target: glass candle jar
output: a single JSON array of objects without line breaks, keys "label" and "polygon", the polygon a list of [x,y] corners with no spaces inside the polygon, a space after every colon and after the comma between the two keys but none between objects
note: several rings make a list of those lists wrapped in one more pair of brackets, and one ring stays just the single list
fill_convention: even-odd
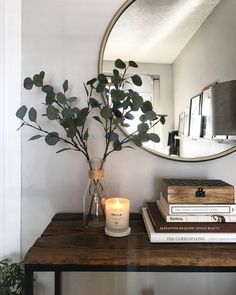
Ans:
[{"label": "glass candle jar", "polygon": [[131,230],[129,226],[129,216],[130,204],[130,200],[125,198],[110,198],[108,199],[107,199],[105,204],[106,216],[106,224],[105,233],[110,236],[115,237],[121,237],[126,236],[130,234]]}]

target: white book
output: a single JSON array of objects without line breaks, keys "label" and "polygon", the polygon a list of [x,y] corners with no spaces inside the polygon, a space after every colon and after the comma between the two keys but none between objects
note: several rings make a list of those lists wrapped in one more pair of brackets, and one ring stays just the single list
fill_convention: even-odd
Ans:
[{"label": "white book", "polygon": [[203,215],[178,215],[168,214],[168,210],[164,210],[166,209],[162,207],[160,201],[157,200],[157,205],[162,215],[166,222],[198,222],[217,222],[217,223],[221,222],[232,223],[236,222],[236,215],[225,215],[221,214]]},{"label": "white book", "polygon": [[160,203],[163,208],[167,211],[168,215],[212,215],[216,214],[227,215],[236,215],[236,204],[169,204],[161,194],[160,201]]},{"label": "white book", "polygon": [[148,213],[147,208],[143,207],[142,210],[142,214],[145,225],[149,239],[151,243],[236,243],[236,232],[230,233],[226,233],[222,232],[218,233],[205,233],[207,232],[199,233],[170,233],[156,232],[153,226]]}]

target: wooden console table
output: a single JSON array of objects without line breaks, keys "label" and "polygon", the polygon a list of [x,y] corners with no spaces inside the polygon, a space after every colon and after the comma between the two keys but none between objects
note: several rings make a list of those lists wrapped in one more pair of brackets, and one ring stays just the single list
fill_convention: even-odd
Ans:
[{"label": "wooden console table", "polygon": [[25,257],[25,269],[26,295],[33,295],[33,276],[34,272],[43,271],[51,271],[55,272],[55,295],[61,295],[61,272],[68,271],[124,271],[167,272],[171,271],[212,272],[236,272],[236,244],[150,244],[141,215],[132,213],[130,223],[132,232],[129,236],[121,238],[114,238],[106,236],[103,231],[84,230],[80,215],[71,213],[61,213],[55,215],[41,236],[29,250]]}]

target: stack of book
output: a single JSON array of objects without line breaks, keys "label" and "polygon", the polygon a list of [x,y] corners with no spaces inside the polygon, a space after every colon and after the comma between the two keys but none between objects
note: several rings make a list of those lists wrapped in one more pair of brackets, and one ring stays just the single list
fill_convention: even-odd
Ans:
[{"label": "stack of book", "polygon": [[234,187],[220,180],[175,180],[171,179],[163,181],[163,190],[164,192],[156,202],[147,202],[147,206],[142,208],[142,213],[145,225],[149,236],[150,242],[169,243],[236,243],[236,205],[234,201]]}]

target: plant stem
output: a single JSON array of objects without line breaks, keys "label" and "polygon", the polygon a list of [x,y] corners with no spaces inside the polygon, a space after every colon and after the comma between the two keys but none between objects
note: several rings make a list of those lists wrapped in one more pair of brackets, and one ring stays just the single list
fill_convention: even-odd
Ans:
[{"label": "plant stem", "polygon": [[[81,150],[78,146],[78,145],[73,142],[71,142],[59,136],[51,135],[53,136],[68,144],[73,146],[74,147],[79,151],[82,152],[86,157],[86,155],[83,150]],[[51,132],[49,132],[43,129],[38,125],[38,127],[36,127],[29,123],[23,120],[26,126],[28,126],[34,129],[47,134],[51,134]]]}]

